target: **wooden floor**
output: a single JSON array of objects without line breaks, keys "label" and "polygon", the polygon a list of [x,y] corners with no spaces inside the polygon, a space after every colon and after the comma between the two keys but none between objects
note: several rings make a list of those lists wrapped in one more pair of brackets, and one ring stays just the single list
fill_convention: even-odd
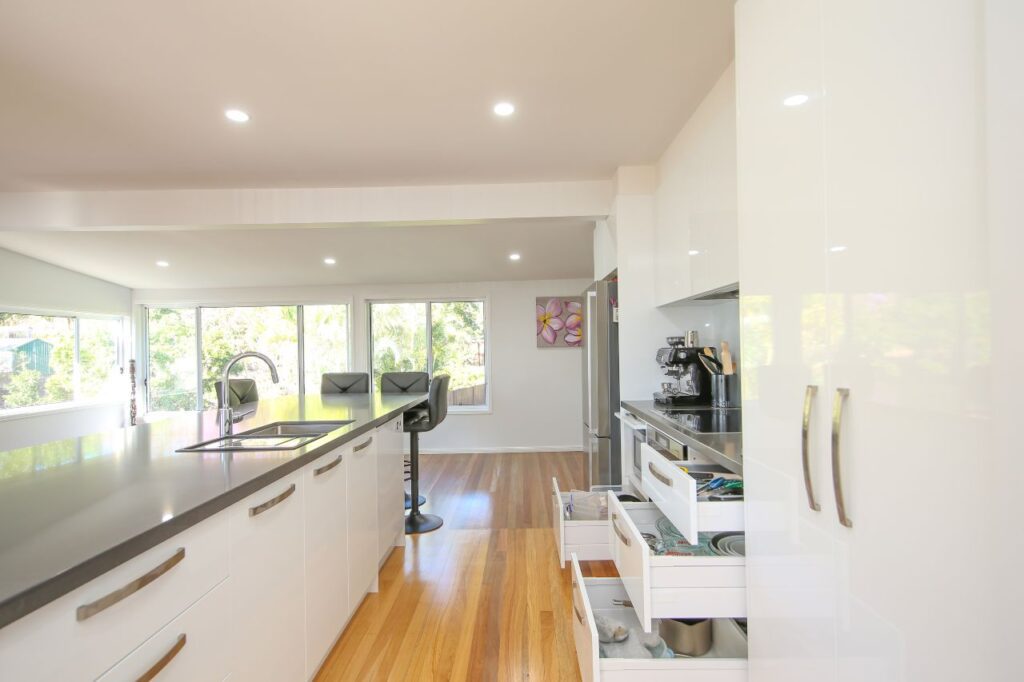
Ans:
[{"label": "wooden floor", "polygon": [[[421,492],[429,499],[424,511],[444,517],[444,527],[432,533],[407,537],[405,549],[397,548],[382,568],[379,593],[367,596],[317,676],[317,681],[420,680],[579,680],[572,634],[569,571],[559,568],[551,526],[551,477],[557,477],[562,491],[584,485],[583,453],[525,453],[521,454],[423,455],[421,459]],[[583,567],[588,576],[616,575],[611,562],[590,562]]]}]

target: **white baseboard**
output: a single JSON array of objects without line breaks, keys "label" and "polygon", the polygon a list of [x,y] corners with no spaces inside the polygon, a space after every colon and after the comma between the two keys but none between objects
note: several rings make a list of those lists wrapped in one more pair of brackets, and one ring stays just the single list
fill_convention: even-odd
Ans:
[{"label": "white baseboard", "polygon": [[525,446],[458,448],[420,448],[420,452],[424,454],[484,454],[550,452],[580,452],[584,449],[580,444],[573,445],[553,446]]}]

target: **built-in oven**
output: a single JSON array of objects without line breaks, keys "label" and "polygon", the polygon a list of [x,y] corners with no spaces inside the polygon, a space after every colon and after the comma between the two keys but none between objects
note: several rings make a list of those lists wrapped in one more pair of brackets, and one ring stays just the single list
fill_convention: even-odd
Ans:
[{"label": "built-in oven", "polygon": [[629,475],[633,488],[639,492],[641,481],[641,447],[646,441],[646,434],[649,427],[646,423],[638,419],[627,411],[623,410],[619,414],[621,425],[621,448],[623,461],[631,464]]}]

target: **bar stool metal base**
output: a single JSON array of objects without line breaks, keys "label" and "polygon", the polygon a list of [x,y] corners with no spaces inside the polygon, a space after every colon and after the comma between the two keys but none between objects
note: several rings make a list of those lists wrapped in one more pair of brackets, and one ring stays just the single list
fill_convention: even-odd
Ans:
[{"label": "bar stool metal base", "polygon": [[426,533],[436,530],[443,525],[443,519],[437,515],[417,513],[411,513],[405,517],[405,533],[408,535]]},{"label": "bar stool metal base", "polygon": [[[406,510],[412,509],[412,499],[410,494],[407,491],[404,496],[404,505]],[[424,496],[418,495],[418,502],[420,506],[426,504],[426,500]]]}]

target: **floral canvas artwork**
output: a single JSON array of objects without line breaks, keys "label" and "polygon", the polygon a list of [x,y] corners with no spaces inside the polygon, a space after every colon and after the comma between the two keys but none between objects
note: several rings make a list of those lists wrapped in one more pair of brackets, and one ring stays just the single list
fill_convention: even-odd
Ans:
[{"label": "floral canvas artwork", "polygon": [[579,347],[583,340],[584,327],[583,322],[583,300],[581,296],[570,296],[568,297],[537,297],[536,302],[536,330],[537,348],[573,347]]}]

